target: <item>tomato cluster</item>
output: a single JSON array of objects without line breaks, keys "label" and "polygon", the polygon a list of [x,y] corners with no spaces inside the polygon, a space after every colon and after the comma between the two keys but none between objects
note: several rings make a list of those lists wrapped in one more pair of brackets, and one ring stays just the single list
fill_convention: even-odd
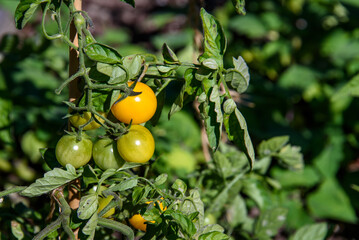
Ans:
[{"label": "tomato cluster", "polygon": [[[116,140],[109,138],[105,138],[98,140],[94,145],[85,133],[81,137],[70,135],[65,135],[58,141],[55,151],[58,162],[63,166],[67,164],[71,164],[76,168],[83,166],[89,162],[92,156],[97,166],[104,170],[112,168],[117,169],[121,167],[125,162],[146,163],[150,160],[154,152],[155,148],[154,138],[149,130],[141,125],[137,125],[145,122],[151,119],[155,112],[157,107],[157,99],[152,89],[143,83],[137,82],[133,90],[133,94],[131,94],[123,100],[116,103],[111,107],[111,112],[117,119],[126,124],[132,124],[128,132],[122,135]],[[76,113],[69,118],[71,125],[77,128],[84,125],[83,130],[90,130],[98,128],[106,121],[99,116],[93,114],[89,112],[84,112],[80,114]],[[106,117],[106,113],[101,113],[102,117]],[[127,84],[130,86],[135,82],[131,82]]]}]

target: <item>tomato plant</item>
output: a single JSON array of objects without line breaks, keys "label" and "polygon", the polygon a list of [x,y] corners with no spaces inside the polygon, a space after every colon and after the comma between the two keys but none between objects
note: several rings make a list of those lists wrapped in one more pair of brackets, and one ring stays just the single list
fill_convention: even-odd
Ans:
[{"label": "tomato plant", "polygon": [[70,164],[76,168],[83,166],[89,162],[91,158],[92,154],[92,145],[93,147],[92,141],[84,136],[81,137],[81,141],[77,139],[77,136],[71,135],[65,135],[60,138],[61,139],[57,142],[55,151],[57,160],[62,166],[66,166],[66,164]]},{"label": "tomato plant", "polygon": [[146,128],[140,125],[133,125],[126,134],[122,135],[117,141],[117,147],[118,151],[123,159],[128,162],[140,163],[144,163],[149,161],[153,155],[155,148],[155,143],[152,135],[150,131]]},{"label": "tomato plant", "polygon": [[100,139],[94,144],[93,149],[93,158],[96,165],[100,167],[102,170],[106,170],[111,168],[116,169],[120,168],[125,162],[120,155],[117,150],[117,142],[109,138],[102,138],[104,139]]},{"label": "tomato plant", "polygon": [[[113,197],[112,195],[105,197],[103,197],[99,196],[98,202],[99,201],[98,213],[102,212],[100,211],[102,210],[110,203],[113,198]],[[107,218],[111,216],[115,213],[115,208],[112,208],[109,210],[100,217]]]},{"label": "tomato plant", "polygon": [[[146,122],[152,118],[156,111],[157,105],[157,100],[155,95],[151,88],[145,84],[141,82],[137,82],[133,90],[133,94],[128,96],[123,100],[116,103],[111,107],[111,111],[116,118],[120,121],[124,123],[129,124],[132,120],[132,124],[140,124]],[[130,86],[135,82],[129,82],[128,85]],[[121,95],[118,97],[121,98]]]}]

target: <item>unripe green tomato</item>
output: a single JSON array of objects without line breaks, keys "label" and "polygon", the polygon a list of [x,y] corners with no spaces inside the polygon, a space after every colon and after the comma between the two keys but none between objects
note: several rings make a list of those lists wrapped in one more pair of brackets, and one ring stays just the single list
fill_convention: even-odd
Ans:
[{"label": "unripe green tomato", "polygon": [[[77,128],[80,126],[85,124],[91,120],[91,112],[84,112],[81,117],[80,113],[79,115],[78,113],[73,115],[69,118],[71,125]],[[87,125],[82,129],[84,130],[91,130],[99,128],[101,125],[93,119],[92,120],[92,121]],[[96,115],[95,116],[96,120],[102,123],[104,123],[105,120]],[[104,117],[106,117],[106,113],[99,113]]]},{"label": "unripe green tomato", "polygon": [[77,168],[83,166],[89,162],[91,158],[92,154],[92,147],[93,145],[91,140],[86,137],[83,133],[81,141],[77,141],[76,136],[70,135],[65,135],[61,137],[56,146],[55,151],[56,157],[58,161],[62,166],[66,166],[66,164],[70,164]]},{"label": "unripe green tomato", "polygon": [[[110,203],[114,196],[110,195],[105,198],[106,197],[99,197],[99,202],[98,213],[100,213],[102,209],[103,209]],[[104,218],[105,218],[109,217],[115,213],[115,208],[111,208],[111,209],[107,211],[104,215],[101,216]]]},{"label": "unripe green tomato", "polygon": [[155,144],[154,139],[150,131],[146,128],[140,125],[132,125],[128,132],[120,137],[117,141],[117,147],[118,151],[123,159],[128,162],[145,163],[149,161],[153,155],[155,148]]},{"label": "unripe green tomato", "polygon": [[113,169],[118,169],[118,168],[122,167],[125,162],[122,158],[118,152],[117,147],[116,141],[113,140],[109,138],[99,139],[94,145],[93,148],[93,158],[97,166],[99,166],[102,170]]}]

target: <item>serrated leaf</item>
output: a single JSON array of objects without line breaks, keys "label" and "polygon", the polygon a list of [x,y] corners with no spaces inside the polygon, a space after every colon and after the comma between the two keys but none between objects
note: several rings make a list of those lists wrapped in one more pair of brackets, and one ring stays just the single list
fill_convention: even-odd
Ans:
[{"label": "serrated leaf", "polygon": [[129,76],[129,80],[134,79],[140,74],[142,66],[143,60],[141,56],[136,54],[137,55],[130,55],[123,58],[123,66],[127,69]]},{"label": "serrated leaf", "polygon": [[244,15],[246,14],[245,5],[245,0],[232,0],[232,3],[235,8],[236,12],[239,14]]},{"label": "serrated leaf", "polygon": [[208,99],[199,105],[200,112],[203,118],[206,131],[209,142],[210,147],[214,152],[218,148],[221,138],[222,134],[223,116],[221,106],[221,100],[218,86],[214,85],[212,89],[210,89],[208,95],[209,95]]},{"label": "serrated leaf", "polygon": [[220,68],[224,67],[223,66],[223,57],[226,47],[227,41],[222,27],[220,24],[213,16],[206,12],[204,8],[201,8],[201,15],[202,23],[204,34],[204,51],[202,55],[198,57],[199,62],[202,62],[206,59],[211,58],[215,60]]},{"label": "serrated leaf", "polygon": [[17,7],[15,11],[15,22],[16,26],[18,29],[22,29],[30,19],[33,15],[40,4],[44,2],[48,2],[48,0],[21,0]]},{"label": "serrated leaf", "polygon": [[254,149],[250,138],[245,119],[239,110],[236,108],[234,112],[230,114],[224,114],[224,123],[225,127],[228,137],[229,140],[234,142],[237,147],[246,154],[247,157],[251,168],[252,168],[254,163],[255,159]]},{"label": "serrated leaf", "polygon": [[187,190],[187,186],[185,182],[180,179],[176,179],[174,183],[173,183],[171,187],[172,187],[172,189],[179,191],[184,197]]},{"label": "serrated leaf", "polygon": [[44,174],[44,177],[42,178],[37,179],[35,183],[32,184],[21,192],[21,195],[29,197],[33,197],[41,195],[49,192],[81,176],[81,174],[74,174],[59,168],[56,168]]},{"label": "serrated leaf", "polygon": [[239,93],[242,93],[246,91],[249,85],[250,78],[249,73],[249,71],[247,65],[242,57],[238,57],[238,59],[233,58],[234,69],[228,69],[227,73],[225,76],[225,81],[229,83],[231,87]]},{"label": "serrated leaf", "polygon": [[[92,91],[92,100],[93,106],[97,112],[107,112],[109,111],[111,107],[112,95],[113,91],[109,90],[97,90],[97,89]],[[87,93],[85,90],[85,92],[81,97],[78,105],[80,106],[78,107],[82,107],[86,106],[87,102]]]},{"label": "serrated leaf", "polygon": [[274,137],[267,140],[263,140],[259,145],[258,148],[258,152],[259,156],[263,156],[262,157],[270,155],[280,150],[283,146],[287,144],[289,140],[289,136],[276,136],[278,137]]},{"label": "serrated leaf", "polygon": [[83,220],[88,219],[97,211],[98,207],[98,198],[97,194],[93,193],[95,194],[90,194],[82,197],[80,200],[79,207],[77,210],[77,217]]},{"label": "serrated leaf", "polygon": [[266,238],[271,237],[276,235],[279,229],[285,222],[288,211],[286,208],[278,207],[274,208],[266,211],[261,214],[256,225],[255,229],[255,233],[257,237],[262,238],[260,237]]},{"label": "serrated leaf", "polygon": [[199,191],[195,189],[191,189],[189,192],[191,200],[186,200],[183,204],[181,210],[181,212],[187,215],[193,214],[194,213],[198,213],[198,221],[194,222],[198,230],[199,229],[203,226],[204,222],[204,205],[201,199]]},{"label": "serrated leaf", "polygon": [[289,240],[305,240],[309,239],[314,240],[324,240],[326,237],[328,229],[327,223],[314,223],[316,224],[306,225],[298,229],[293,236],[290,237]]},{"label": "serrated leaf", "polygon": [[169,47],[165,42],[162,47],[162,55],[165,63],[170,64],[180,63],[179,62],[179,61],[176,55]]},{"label": "serrated leaf", "polygon": [[124,191],[132,188],[138,185],[138,179],[136,178],[129,178],[120,182],[120,183],[113,186],[109,188],[109,190],[114,191]]},{"label": "serrated leaf", "polygon": [[167,212],[163,213],[167,216],[170,216],[180,227],[181,230],[191,236],[196,233],[196,229],[194,224],[193,223],[188,217],[184,215],[180,212],[179,211],[173,212],[168,211],[168,214]]},{"label": "serrated leaf", "polygon": [[92,60],[99,62],[106,63],[110,64],[121,63],[122,58],[120,54],[114,48],[98,43],[93,43],[88,45],[84,48],[84,49],[87,56]]},{"label": "serrated leaf", "polygon": [[159,175],[158,177],[156,177],[155,181],[155,185],[159,186],[163,184],[167,181],[168,175],[169,174],[163,174]]},{"label": "serrated leaf", "polygon": [[198,240],[227,240],[231,238],[227,235],[223,233],[219,232],[210,232],[203,234],[199,236]]},{"label": "serrated leaf", "polygon": [[87,221],[86,225],[83,227],[82,231],[85,235],[94,236],[96,229],[98,221],[98,215],[95,211],[95,215],[94,213],[91,218]]}]

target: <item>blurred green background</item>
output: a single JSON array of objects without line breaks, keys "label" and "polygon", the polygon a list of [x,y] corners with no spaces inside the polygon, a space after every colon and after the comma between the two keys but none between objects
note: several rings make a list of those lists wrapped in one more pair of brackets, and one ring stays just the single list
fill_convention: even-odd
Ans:
[{"label": "blurred green background", "polygon": [[[151,52],[157,54],[164,42],[174,49],[181,61],[191,62],[196,56],[198,47],[194,42],[195,30],[200,28],[198,13],[199,2],[220,21],[228,38],[228,44],[225,61],[226,67],[231,67],[233,57],[243,56],[249,66],[251,78],[248,91],[238,97],[240,109],[246,119],[251,137],[255,147],[260,141],[276,136],[289,135],[291,144],[301,146],[306,166],[303,171],[293,173],[274,165],[266,175],[281,184],[282,190],[273,193],[284,201],[282,205],[290,209],[286,226],[289,231],[319,220],[324,220],[333,224],[332,239],[356,239],[359,233],[355,226],[359,207],[359,193],[352,188],[353,184],[359,185],[359,63],[359,0],[251,0],[246,3],[247,15],[237,16],[230,1],[204,1],[172,0],[138,1],[135,9],[117,0],[97,1],[87,0],[82,3],[95,24],[91,30],[99,41],[116,47],[123,56],[135,53]],[[68,56],[66,46],[60,42],[50,42],[42,37],[39,27],[40,16],[36,18],[22,31],[15,30],[13,16],[18,0],[0,0],[0,169],[1,175],[0,190],[12,185],[27,185],[43,174],[47,167],[42,160],[38,149],[48,146],[54,146],[67,124],[62,118],[68,110],[61,102],[66,99],[66,92],[60,96],[55,95],[54,90],[67,75]],[[168,122],[165,116],[152,130],[157,137],[156,146],[157,152],[162,154],[154,168],[159,172],[170,172],[175,177],[191,178],[190,174],[195,169],[200,169],[205,160],[201,150],[200,126],[196,120],[192,106]],[[9,216],[19,222],[26,222],[25,218],[33,217],[35,222],[47,216],[32,209],[17,197],[11,200],[12,204],[22,202],[7,213],[1,213],[0,217]],[[178,159],[186,159],[186,164],[171,164]],[[31,206],[35,209],[41,204],[34,199]],[[3,201],[0,206],[10,206],[10,201]],[[21,212],[24,218],[16,217]],[[169,92],[168,101],[173,100]],[[5,230],[11,226],[0,226]],[[48,25],[50,33],[53,25]]]}]

